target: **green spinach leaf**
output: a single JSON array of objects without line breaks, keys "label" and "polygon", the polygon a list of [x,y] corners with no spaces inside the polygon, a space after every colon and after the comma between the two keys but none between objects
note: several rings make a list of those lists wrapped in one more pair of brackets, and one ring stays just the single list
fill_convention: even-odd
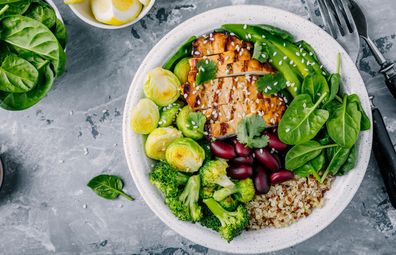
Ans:
[{"label": "green spinach leaf", "polygon": [[287,82],[283,75],[279,72],[277,72],[273,74],[267,74],[259,78],[256,83],[257,89],[262,93],[266,95],[271,95],[279,92],[283,90],[287,86]]},{"label": "green spinach leaf", "polygon": [[43,24],[49,28],[53,27],[55,24],[57,19],[54,10],[48,5],[44,3],[32,3],[27,12],[24,15],[31,18],[36,20]]},{"label": "green spinach leaf", "polygon": [[[322,95],[324,94],[329,95],[329,88],[327,82],[325,78],[322,74],[318,73],[314,73],[305,77],[301,88],[301,93],[310,95],[313,101],[313,102],[317,102]],[[326,96],[323,100],[323,102],[327,102],[327,97],[329,96]]]},{"label": "green spinach leaf", "polygon": [[361,114],[361,117],[360,128],[362,131],[369,130],[371,127],[371,122],[367,115],[363,109],[359,98],[356,94],[353,94],[348,96],[348,103],[356,103],[359,110]]},{"label": "green spinach leaf", "polygon": [[262,63],[266,63],[269,58],[269,53],[267,49],[266,45],[262,44],[264,43],[260,41],[256,41],[258,42],[255,42],[254,47],[252,58],[257,60]]},{"label": "green spinach leaf", "polygon": [[294,170],[302,166],[313,159],[319,156],[321,153],[323,149],[338,146],[334,144],[328,145],[320,145],[318,142],[314,141],[309,141],[302,144],[296,145],[289,150],[286,155],[285,160],[285,165],[286,169],[290,170]]},{"label": "green spinach leaf", "polygon": [[243,144],[250,148],[261,148],[265,147],[268,143],[268,137],[262,134],[265,128],[266,124],[263,118],[256,114],[248,116],[243,119],[238,123],[237,128],[237,139]]},{"label": "green spinach leaf", "polygon": [[55,36],[58,40],[63,49],[65,49],[68,39],[68,35],[65,26],[61,20],[57,19],[56,20],[55,26],[51,29]]},{"label": "green spinach leaf", "polygon": [[327,93],[323,93],[314,105],[310,96],[306,94],[302,94],[295,97],[291,104],[285,112],[279,124],[278,133],[280,140],[287,144],[295,145],[303,143],[308,141],[315,137],[322,127],[326,122],[329,116],[328,110],[318,109],[319,105],[324,99],[327,95]]},{"label": "green spinach leaf", "polygon": [[40,77],[38,83],[34,88],[29,91],[25,93],[12,93],[4,92],[0,91],[0,105],[3,109],[12,110],[23,110],[28,108],[34,105],[40,101],[48,92],[51,88],[53,84],[54,80],[54,75],[52,69],[47,64],[41,73],[40,71]]},{"label": "green spinach leaf", "polygon": [[26,92],[30,90],[37,84],[38,80],[39,74],[36,68],[30,63],[26,59],[21,58],[14,54],[8,54],[4,59],[1,64],[0,69],[0,90],[6,92],[17,93],[21,93]]},{"label": "green spinach leaf", "polygon": [[0,1],[0,9],[4,8],[7,4],[8,7],[3,14],[6,15],[21,15],[25,13],[28,9],[31,3],[31,0],[16,0],[14,1]]},{"label": "green spinach leaf", "polygon": [[100,175],[93,178],[88,182],[87,186],[91,188],[96,194],[106,199],[112,200],[116,198],[120,195],[125,197],[126,198],[131,201],[135,199],[131,196],[122,191],[123,187],[123,183],[121,179],[121,178],[111,175]]},{"label": "green spinach leaf", "polygon": [[182,59],[188,56],[190,56],[192,49],[192,43],[197,39],[196,36],[192,36],[181,46],[180,47],[166,62],[163,66],[164,69],[172,71],[177,63]]},{"label": "green spinach leaf", "polygon": [[294,42],[294,38],[293,35],[286,31],[282,29],[266,24],[259,24],[254,26],[255,27],[260,28],[260,29],[269,33],[273,35],[281,38],[288,41],[293,42]]},{"label": "green spinach leaf", "polygon": [[353,146],[358,138],[360,130],[361,114],[358,108],[356,103],[351,103],[347,101],[347,96],[344,96],[343,103],[335,103],[331,105],[330,110],[330,115],[329,119],[326,124],[328,134],[329,134],[333,141],[334,141],[339,145],[343,147],[350,148]]},{"label": "green spinach leaf", "polygon": [[339,176],[344,175],[354,168],[356,164],[357,158],[356,145],[354,145],[351,149],[347,159],[345,163],[344,163],[336,174],[337,175]]},{"label": "green spinach leaf", "polygon": [[306,177],[310,175],[313,175],[316,179],[318,182],[321,179],[318,173],[319,171],[323,169],[324,166],[326,161],[324,153],[324,151],[322,151],[317,157],[312,160],[308,162],[304,165],[292,171],[297,175],[298,175],[302,177]]},{"label": "green spinach leaf", "polygon": [[1,21],[2,29],[2,40],[10,44],[28,51],[30,51],[41,56],[46,59],[50,60],[54,68],[55,75],[58,76],[63,74],[66,60],[66,56],[58,41],[51,31],[43,24],[31,18],[23,16],[10,16],[5,18]]},{"label": "green spinach leaf", "polygon": [[196,85],[200,85],[206,82],[216,78],[217,70],[217,66],[215,62],[211,60],[205,59],[201,59],[203,60],[198,61],[197,66],[198,73],[196,77]]},{"label": "green spinach leaf", "polygon": [[332,175],[336,175],[339,170],[342,166],[347,160],[351,149],[350,148],[346,148],[339,146],[335,147],[337,148],[331,148],[332,150],[332,157],[324,173],[321,178],[321,182],[323,182],[328,174],[331,173]]}]

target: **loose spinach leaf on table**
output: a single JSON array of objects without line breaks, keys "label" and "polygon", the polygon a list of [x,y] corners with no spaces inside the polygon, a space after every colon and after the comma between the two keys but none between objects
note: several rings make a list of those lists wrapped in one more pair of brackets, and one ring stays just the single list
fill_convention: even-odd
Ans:
[{"label": "loose spinach leaf on table", "polygon": [[265,147],[268,143],[268,138],[266,135],[262,135],[266,125],[264,119],[260,116],[256,114],[248,116],[243,119],[238,123],[237,128],[237,139],[243,144],[250,148],[261,148]]},{"label": "loose spinach leaf on table", "polygon": [[9,52],[2,62],[0,68],[0,90],[6,92],[17,93],[21,93],[26,92],[30,90],[35,86],[38,81],[39,74],[37,70],[31,63],[24,59],[17,56],[17,55],[10,53]]},{"label": "loose spinach leaf on table", "polygon": [[57,19],[54,11],[48,4],[41,2],[35,2],[31,4],[29,8],[24,15],[40,22],[49,28],[53,27],[55,24]]},{"label": "loose spinach leaf on table", "polygon": [[326,145],[322,145],[315,141],[309,141],[302,144],[296,145],[289,150],[286,155],[285,160],[285,165],[286,169],[293,170],[294,170],[302,166],[313,159],[320,155],[323,149],[337,146],[336,144]]},{"label": "loose spinach leaf on table", "polygon": [[319,105],[327,95],[327,93],[323,93],[314,105],[310,96],[306,94],[302,94],[295,97],[291,104],[285,112],[279,124],[278,133],[280,140],[287,144],[294,145],[303,143],[308,141],[315,137],[327,120],[329,116],[328,110],[319,109]]},{"label": "loose spinach leaf on table", "polygon": [[350,94],[352,95],[348,95],[348,103],[356,103],[359,110],[362,115],[361,116],[360,129],[363,131],[368,130],[371,128],[371,124],[370,120],[365,112],[362,107],[359,97],[355,94]]},{"label": "loose spinach leaf on table", "polygon": [[262,93],[266,95],[271,95],[279,92],[283,90],[287,86],[287,82],[283,75],[279,72],[272,74],[267,74],[259,78],[256,83],[257,89]]},{"label": "loose spinach leaf on table", "polygon": [[358,138],[360,130],[361,114],[356,103],[352,102],[348,102],[348,97],[345,95],[342,103],[333,103],[329,105],[330,117],[326,124],[328,134],[329,134],[333,141],[343,147],[350,148],[354,145]]},{"label": "loose spinach leaf on table", "polygon": [[215,78],[217,73],[217,66],[215,62],[211,60],[205,59],[201,59],[203,60],[198,61],[197,66],[198,73],[196,77],[196,85],[200,85]]},{"label": "loose spinach leaf on table", "polygon": [[111,175],[100,175],[93,178],[88,182],[87,186],[91,188],[96,194],[106,199],[112,200],[116,198],[120,195],[125,197],[126,198],[131,201],[135,199],[131,196],[122,191],[123,187],[123,183],[121,179],[121,178]]},{"label": "loose spinach leaf on table", "polygon": [[[56,76],[63,74],[66,60],[66,56],[56,37],[53,34],[45,25],[31,18],[17,15],[18,16],[9,16],[1,20],[2,30],[2,40],[10,44],[28,51],[30,51],[42,57],[51,61]],[[46,42],[37,44],[37,41]]]},{"label": "loose spinach leaf on table", "polygon": [[310,95],[314,103],[317,102],[322,95],[325,94],[327,95],[323,100],[324,103],[327,102],[329,93],[329,87],[327,82],[325,78],[322,74],[318,73],[314,73],[305,77],[301,88],[301,93]]}]

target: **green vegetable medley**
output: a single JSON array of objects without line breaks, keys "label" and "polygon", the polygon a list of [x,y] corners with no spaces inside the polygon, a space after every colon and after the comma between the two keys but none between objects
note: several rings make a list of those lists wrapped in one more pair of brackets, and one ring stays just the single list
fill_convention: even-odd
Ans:
[{"label": "green vegetable medley", "polygon": [[[145,98],[140,101],[132,113],[131,126],[136,133],[147,135],[145,149],[147,156],[156,161],[150,175],[150,181],[162,192],[165,202],[174,215],[181,220],[199,223],[218,232],[225,240],[230,241],[246,228],[249,220],[246,204],[255,198],[255,185],[251,178],[240,180],[231,179],[227,174],[228,164],[227,160],[214,157],[209,146],[209,141],[205,140],[205,128],[206,118],[202,113],[193,111],[185,102],[179,91],[180,84],[185,83],[190,68],[188,59],[195,36],[189,39],[164,65],[149,72],[144,86]],[[311,46],[306,41],[294,42],[293,36],[286,31],[267,25],[252,25],[228,24],[222,26],[222,31],[234,34],[241,39],[254,43],[253,58],[261,62],[269,62],[278,71],[274,74],[264,75],[256,81],[257,89],[264,95],[282,95],[289,104],[279,124],[277,134],[282,142],[292,146],[287,152],[285,158],[285,168],[302,177],[313,175],[320,183],[329,175],[343,175],[355,167],[356,159],[356,144],[360,132],[370,128],[370,121],[363,110],[358,95],[341,93],[340,61],[338,61],[336,73],[330,74],[323,68]],[[237,124],[237,137],[239,142],[252,149],[266,147],[269,142],[269,137],[263,134],[266,124],[261,115],[251,114]],[[33,87],[39,76],[30,65],[23,62],[18,64],[27,74],[5,88],[13,93],[23,91]],[[196,86],[200,86],[207,81],[216,78],[217,68],[214,61],[203,58],[197,64]],[[5,67],[18,60],[11,58],[4,63]],[[52,69],[57,65],[52,58],[45,58],[52,61]],[[57,55],[55,50],[50,53]]]},{"label": "green vegetable medley", "polygon": [[66,58],[64,50],[67,40],[67,33],[63,23],[56,16],[55,12],[52,7],[42,0],[0,0],[0,106],[5,109],[10,110],[21,110],[29,108],[41,100],[51,88],[55,78],[63,74],[65,66]]}]

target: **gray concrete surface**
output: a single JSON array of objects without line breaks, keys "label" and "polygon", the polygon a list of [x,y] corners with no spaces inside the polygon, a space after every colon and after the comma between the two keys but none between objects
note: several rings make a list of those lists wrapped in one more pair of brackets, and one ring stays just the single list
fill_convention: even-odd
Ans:
[{"label": "gray concrete surface", "polygon": [[[24,112],[8,112],[0,109],[0,153],[4,159],[7,170],[6,185],[0,193],[0,254],[214,254],[218,253],[190,242],[165,226],[148,208],[137,191],[128,171],[122,148],[121,124],[124,101],[131,81],[141,61],[155,43],[171,29],[184,20],[212,8],[234,4],[256,3],[280,7],[308,18],[307,8],[309,0],[221,0],[217,1],[203,0],[158,0],[151,12],[140,22],[129,28],[111,31],[94,28],[80,21],[60,0],[56,0],[67,26],[70,35],[67,70],[66,74],[58,80],[49,95],[38,105]],[[372,156],[365,179],[353,200],[344,212],[330,226],[308,241],[274,254],[396,254],[396,211],[392,209],[386,195],[376,162]],[[367,8],[371,34],[377,44],[389,59],[396,60],[396,6],[395,0],[360,0],[361,4]],[[396,105],[384,86],[382,77],[376,73],[378,69],[369,51],[364,46],[359,65],[362,74],[371,92],[377,96],[377,103],[382,111],[392,139],[396,142]],[[137,198],[133,203],[125,200],[106,201],[98,197],[86,187],[87,180],[101,173],[110,173],[123,177],[126,190]]]}]

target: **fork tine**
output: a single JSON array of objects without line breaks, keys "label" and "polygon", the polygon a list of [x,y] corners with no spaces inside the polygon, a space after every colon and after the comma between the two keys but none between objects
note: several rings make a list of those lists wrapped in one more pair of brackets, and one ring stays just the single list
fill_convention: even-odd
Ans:
[{"label": "fork tine", "polygon": [[332,21],[330,17],[329,11],[324,1],[326,0],[318,0],[319,4],[319,7],[324,24],[327,29],[332,36],[335,37],[335,32]]},{"label": "fork tine", "polygon": [[344,16],[340,9],[341,7],[339,5],[339,1],[335,0],[331,0],[332,3],[334,7],[336,15],[338,16],[338,19],[340,23],[340,27],[342,31],[344,34],[348,33],[349,29]]},{"label": "fork tine", "polygon": [[344,11],[347,18],[348,23],[349,23],[352,30],[351,32],[353,32],[357,31],[357,29],[352,15],[350,11],[349,5],[344,1],[341,0],[342,7]]},{"label": "fork tine", "polygon": [[330,7],[329,1],[324,0],[326,1],[324,1],[326,8],[327,8],[330,19],[333,25],[334,33],[336,33],[332,36],[336,39],[341,36],[340,26],[339,28],[335,15],[337,15],[333,9],[331,5]]}]

